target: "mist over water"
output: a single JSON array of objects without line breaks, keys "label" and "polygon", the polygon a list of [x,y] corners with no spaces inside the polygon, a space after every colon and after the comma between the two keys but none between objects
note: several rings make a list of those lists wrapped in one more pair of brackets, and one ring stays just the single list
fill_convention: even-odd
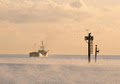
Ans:
[{"label": "mist over water", "polygon": [[92,62],[89,64],[87,61],[87,57],[86,55],[82,56],[76,55],[52,55],[47,58],[29,58],[29,56],[27,55],[0,55],[0,84],[119,84],[120,82],[120,56],[102,56],[98,58],[98,62],[96,63],[95,63],[93,58],[92,57]]}]

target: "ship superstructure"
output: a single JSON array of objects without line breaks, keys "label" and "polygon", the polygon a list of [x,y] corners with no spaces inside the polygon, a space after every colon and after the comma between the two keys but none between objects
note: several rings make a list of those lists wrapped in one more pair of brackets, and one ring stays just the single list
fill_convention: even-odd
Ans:
[{"label": "ship superstructure", "polygon": [[48,54],[48,50],[46,51],[44,46],[43,41],[41,43],[40,50],[37,51],[41,54],[39,55],[42,56],[46,57]]}]

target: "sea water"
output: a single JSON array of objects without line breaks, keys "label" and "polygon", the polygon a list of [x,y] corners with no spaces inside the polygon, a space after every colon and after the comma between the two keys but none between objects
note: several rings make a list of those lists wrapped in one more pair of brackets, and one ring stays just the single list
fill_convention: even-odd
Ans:
[{"label": "sea water", "polygon": [[33,57],[29,57],[29,55],[0,55],[0,84],[120,84],[120,56],[108,55],[98,55],[98,59],[97,63],[95,63],[94,58],[94,56],[92,56],[92,60],[91,63],[88,63],[87,55],[50,55],[49,57],[45,58]]},{"label": "sea water", "polygon": [[[50,55],[46,58],[51,59],[86,59],[87,61],[88,56],[86,55]],[[0,58],[30,58],[28,54],[0,54]],[[120,55],[98,55],[98,59],[111,60],[120,60]],[[92,54],[91,59],[94,59],[94,55],[93,56]]]}]

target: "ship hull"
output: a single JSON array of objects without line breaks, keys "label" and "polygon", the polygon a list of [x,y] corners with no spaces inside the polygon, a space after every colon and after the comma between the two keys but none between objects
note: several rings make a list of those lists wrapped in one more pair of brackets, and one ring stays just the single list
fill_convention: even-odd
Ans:
[{"label": "ship hull", "polygon": [[39,53],[37,52],[30,52],[29,55],[29,57],[39,57]]},{"label": "ship hull", "polygon": [[47,57],[48,55],[48,51],[42,50],[38,50],[39,54],[40,52],[40,57]]}]

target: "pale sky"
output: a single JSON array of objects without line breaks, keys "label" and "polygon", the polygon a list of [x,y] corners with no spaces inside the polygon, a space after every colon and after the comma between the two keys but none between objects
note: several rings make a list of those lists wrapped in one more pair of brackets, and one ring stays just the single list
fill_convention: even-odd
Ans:
[{"label": "pale sky", "polygon": [[43,40],[47,49],[50,50],[50,54],[87,54],[87,44],[84,40],[84,36],[86,36],[88,32],[92,32],[92,35],[94,35],[94,45],[97,44],[100,50],[100,54],[104,55],[108,54],[109,55],[115,54],[113,55],[120,55],[120,4],[120,0],[0,0],[0,50],[0,54],[27,54],[31,51],[35,50],[34,44],[36,43],[37,44],[37,48],[38,50],[41,41]]}]

